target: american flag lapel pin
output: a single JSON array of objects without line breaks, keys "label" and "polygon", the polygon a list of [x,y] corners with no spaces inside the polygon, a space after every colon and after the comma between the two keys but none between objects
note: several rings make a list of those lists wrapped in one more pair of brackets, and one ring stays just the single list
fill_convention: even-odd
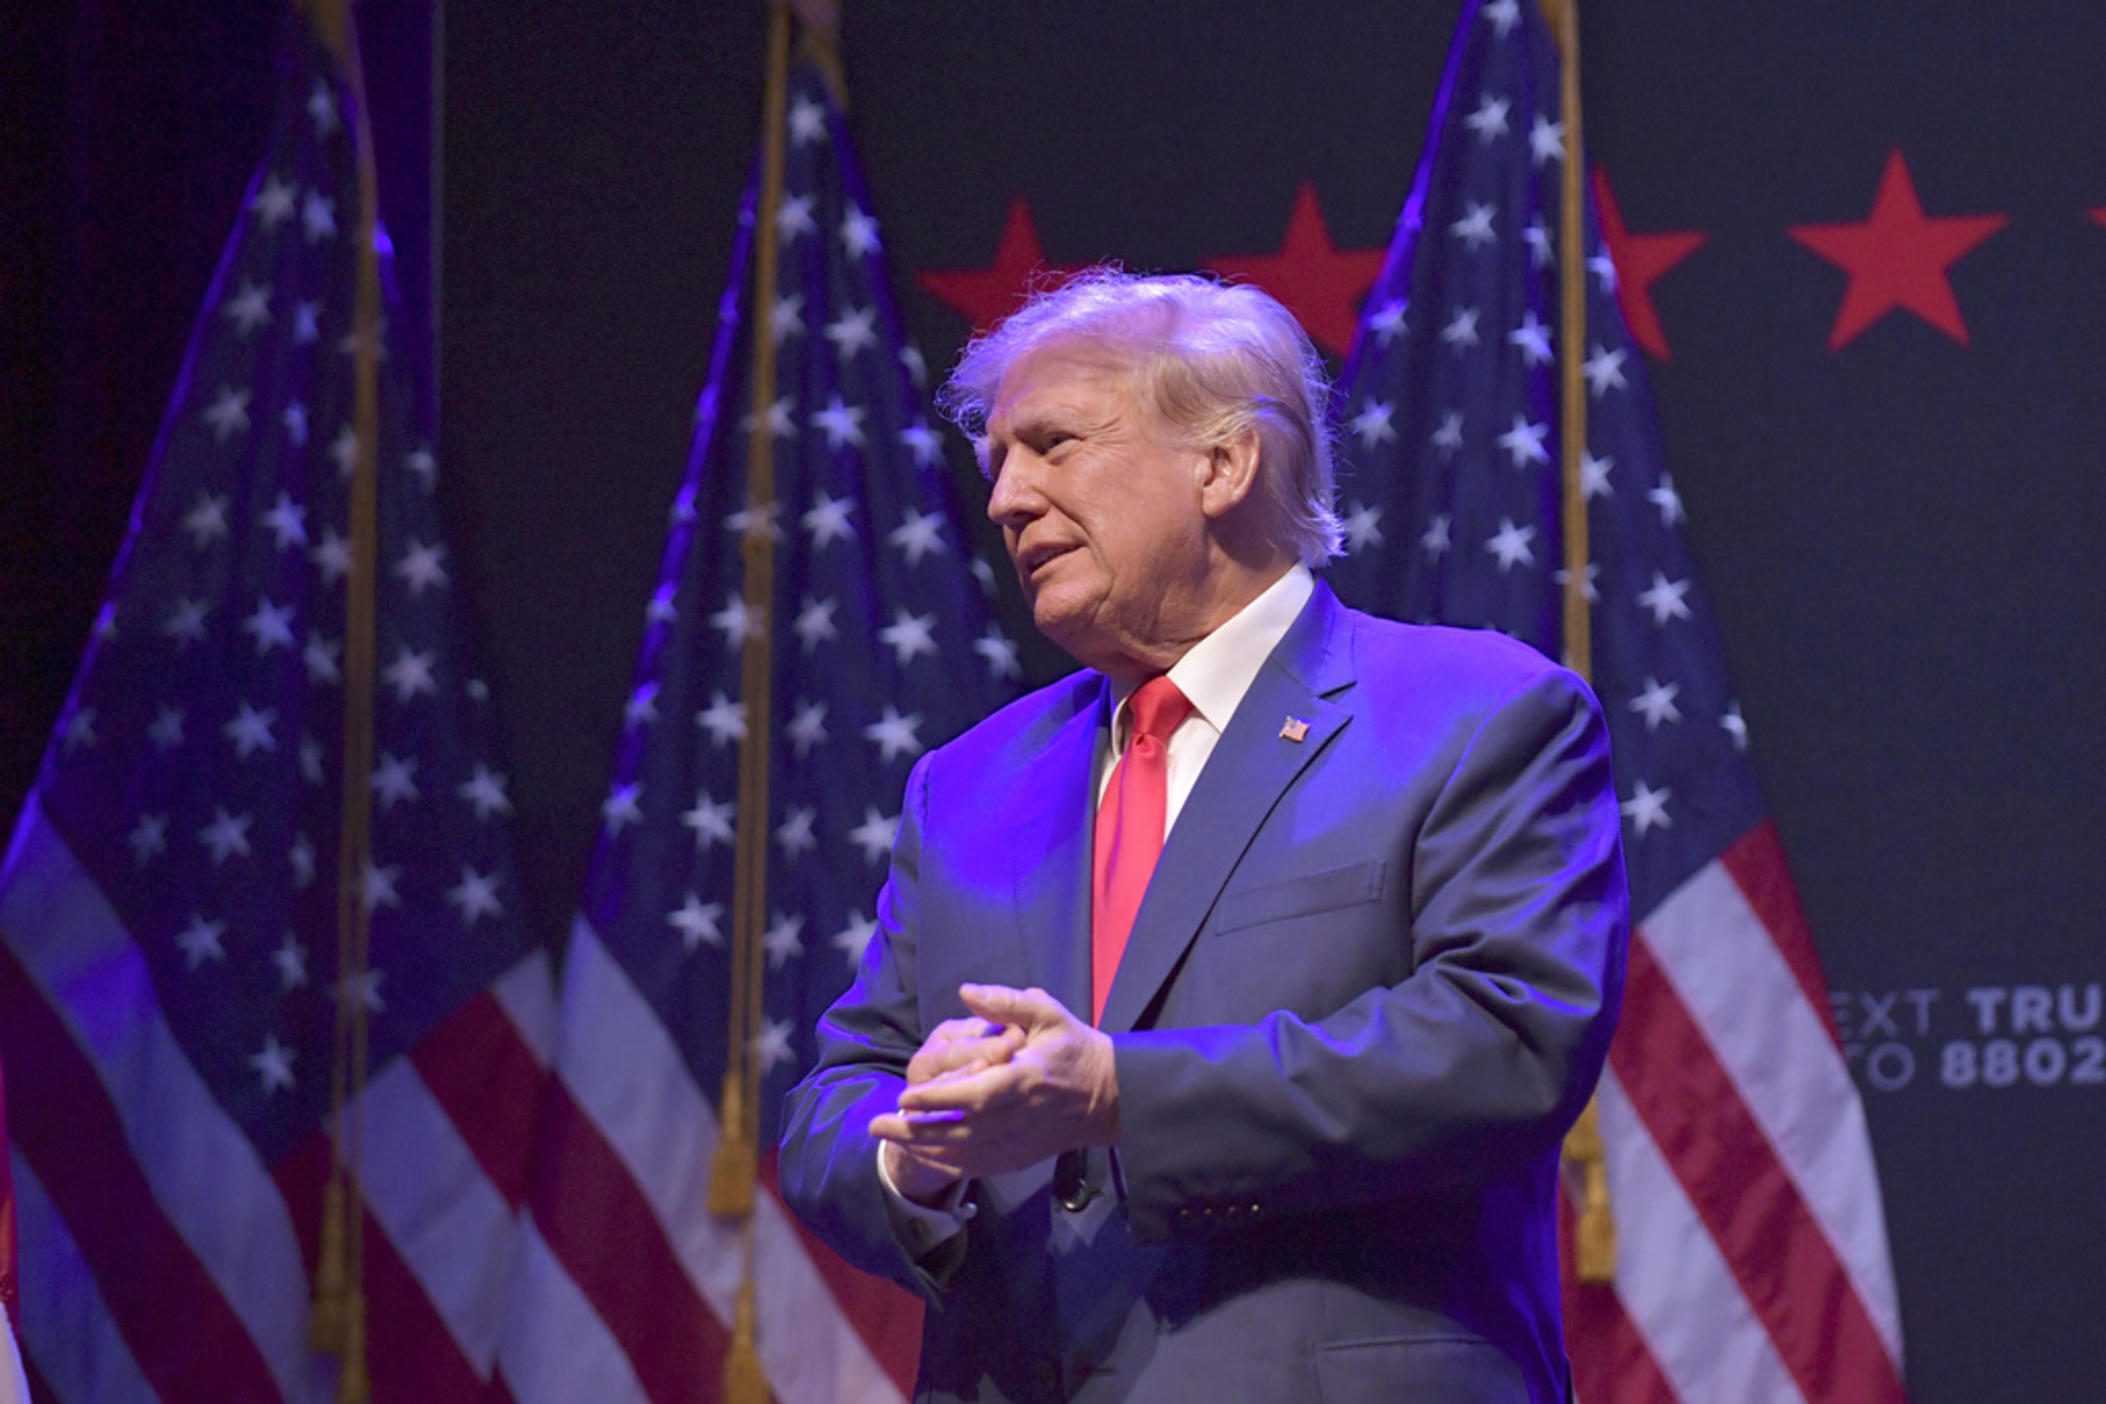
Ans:
[{"label": "american flag lapel pin", "polygon": [[1309,724],[1304,719],[1288,716],[1282,726],[1278,736],[1292,742],[1300,743],[1306,738]]}]

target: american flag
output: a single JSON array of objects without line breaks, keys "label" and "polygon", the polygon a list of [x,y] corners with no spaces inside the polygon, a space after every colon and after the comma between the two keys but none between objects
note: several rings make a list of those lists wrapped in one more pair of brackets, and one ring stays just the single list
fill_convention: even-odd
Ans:
[{"label": "american flag", "polygon": [[353,318],[360,222],[354,102],[334,60],[295,11],[278,61],[276,125],[200,312],[93,634],[0,872],[0,1055],[9,1071],[23,1271],[22,1333],[33,1370],[61,1401],[331,1399],[336,1365],[307,1347],[316,1238],[331,1155],[332,1025],[338,1000],[361,1000],[370,1014],[370,1077],[363,1094],[366,1289],[372,1385],[380,1399],[480,1399],[492,1379],[539,1065],[553,1011],[547,961],[528,946],[508,836],[506,779],[484,743],[490,728],[436,503],[427,403],[407,337],[381,335],[371,864],[355,879],[371,916],[370,967],[338,979],[336,905],[347,659],[348,485],[356,458]]},{"label": "american flag", "polygon": [[[1642,363],[1616,307],[1615,277],[1589,205],[1585,371],[1589,433],[1581,468],[1588,516],[1593,682],[1610,720],[1636,923],[1624,1013],[1598,1099],[1620,1255],[1612,1287],[1567,1283],[1567,1331],[1582,1400],[1897,1401],[1903,1399],[1901,1334],[1878,1186],[1863,1115],[1830,1022],[1824,981],[1748,755],[1748,731],[1727,679],[1717,625],[1684,537],[1684,510],[1663,461]],[[1346,599],[1396,617],[1502,629],[1559,657],[1563,577],[1557,363],[1559,181],[1570,152],[1559,119],[1558,55],[1534,3],[1470,0],[1450,54],[1425,152],[1340,389],[1351,471],[1343,489],[1350,553],[1330,574]]]},{"label": "american flag", "polygon": [[[771,708],[764,1015],[751,1049],[764,1070],[760,1145],[775,1143],[779,1100],[814,1059],[814,1023],[846,985],[868,942],[911,762],[1012,696],[1021,672],[1015,648],[992,623],[985,564],[974,562],[915,349],[903,340],[885,276],[882,241],[833,96],[817,67],[800,62],[789,75],[778,284],[755,290],[757,199],[748,194],[683,486],[677,496],[585,899],[566,954],[554,1083],[547,1100],[510,1380],[521,1402],[714,1399],[743,1270],[739,1230],[705,1212],[727,1058],[733,877],[740,747],[753,707]],[[919,1309],[904,1293],[851,1270],[803,1234],[774,1195],[766,1165],[754,1221],[759,1355],[778,1401],[891,1400],[910,1395],[919,1336]],[[776,500],[747,504],[751,341],[757,324],[778,354],[778,398],[758,408],[774,444]],[[741,541],[756,524],[775,537],[774,609],[756,615],[743,599]],[[753,630],[772,631],[772,693],[740,695],[741,649]]]}]

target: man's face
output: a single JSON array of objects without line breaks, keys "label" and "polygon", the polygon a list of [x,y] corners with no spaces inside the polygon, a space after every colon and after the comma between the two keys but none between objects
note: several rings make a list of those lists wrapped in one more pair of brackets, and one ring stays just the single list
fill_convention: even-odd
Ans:
[{"label": "man's face", "polygon": [[985,455],[993,486],[988,515],[1002,527],[1007,548],[1040,631],[1085,663],[1117,676],[1143,676],[1162,670],[1205,632],[1211,604],[1206,598],[1209,524],[1200,502],[1206,451],[1181,445],[1136,390],[1131,372],[1084,348],[1054,345],[1021,358],[1002,379],[987,422]]}]

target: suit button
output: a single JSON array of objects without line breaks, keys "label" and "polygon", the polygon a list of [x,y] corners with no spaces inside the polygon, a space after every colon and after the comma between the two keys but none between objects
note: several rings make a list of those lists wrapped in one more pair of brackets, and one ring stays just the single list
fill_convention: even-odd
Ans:
[{"label": "suit button", "polygon": [[1053,1361],[1040,1361],[1033,1372],[1038,1388],[1047,1395],[1057,1397],[1062,1393],[1060,1371]]},{"label": "suit button", "polygon": [[1261,1206],[1256,1203],[1249,1205],[1247,1211],[1250,1216],[1255,1217],[1261,1213]]}]

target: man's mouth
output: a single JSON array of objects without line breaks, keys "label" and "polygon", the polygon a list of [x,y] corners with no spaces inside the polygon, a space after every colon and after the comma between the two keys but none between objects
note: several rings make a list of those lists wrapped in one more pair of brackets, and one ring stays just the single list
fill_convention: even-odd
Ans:
[{"label": "man's mouth", "polygon": [[1030,546],[1018,554],[1016,565],[1020,579],[1026,584],[1030,584],[1041,569],[1054,560],[1076,549],[1076,545],[1056,543]]}]

